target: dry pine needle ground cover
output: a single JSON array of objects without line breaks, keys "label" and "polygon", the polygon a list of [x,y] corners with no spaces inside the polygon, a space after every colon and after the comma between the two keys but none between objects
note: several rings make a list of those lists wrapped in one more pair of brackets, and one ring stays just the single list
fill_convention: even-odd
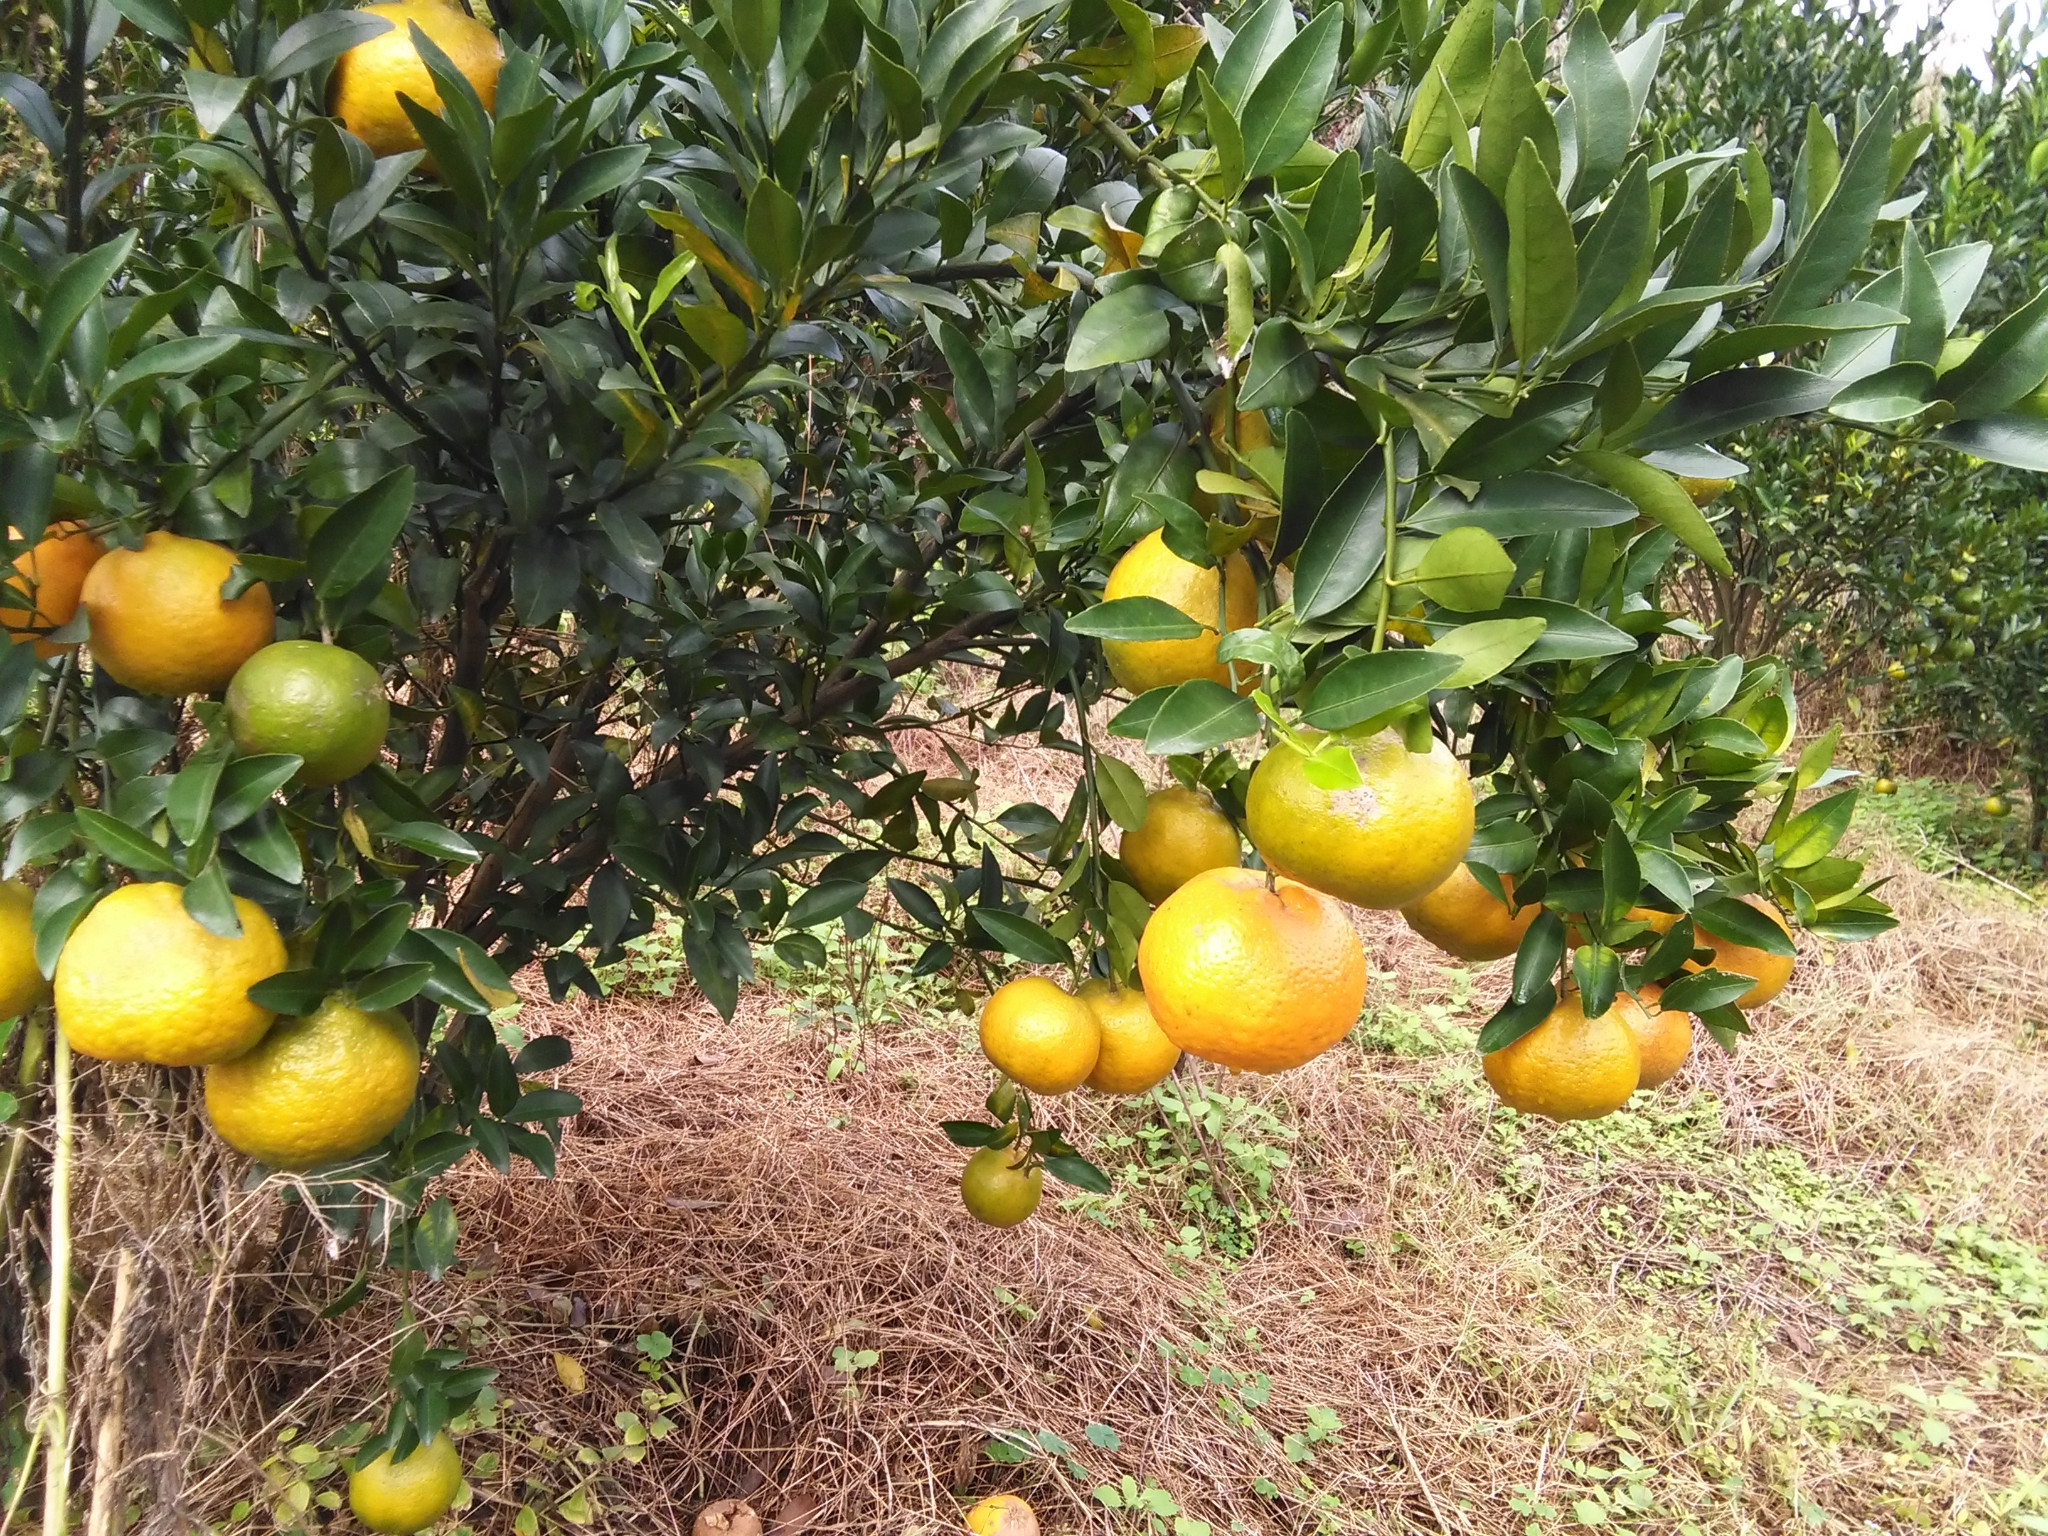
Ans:
[{"label": "dry pine needle ground cover", "polygon": [[[1318,1063],[1283,1078],[1177,1078],[1155,1101],[1075,1101],[1070,1116],[1120,1182],[1109,1200],[1070,1199],[1009,1234],[979,1229],[957,1203],[959,1162],[931,1122],[972,1112],[988,1080],[949,984],[904,984],[887,954],[838,950],[832,972],[756,987],[730,1027],[689,991],[674,954],[653,940],[605,1005],[526,1006],[515,1027],[571,1034],[578,1055],[565,1080],[586,1098],[553,1183],[470,1169],[452,1179],[473,1261],[415,1299],[501,1372],[499,1401],[461,1439],[472,1469],[471,1530],[684,1530],[707,1500],[744,1495],[782,1533],[953,1529],[960,1499],[1007,1487],[1028,1493],[1051,1531],[1213,1532],[1627,1530],[2048,1530],[2048,1070],[2032,1009],[2048,983],[2048,928],[2034,915],[1902,868],[1900,933],[1805,961],[1804,974],[1734,1061],[1708,1050],[1661,1094],[1594,1125],[1550,1127],[1492,1109],[1469,1044],[1500,976],[1459,972],[1384,918],[1367,935],[1378,967],[1362,1028]],[[143,1078],[110,1083],[89,1109],[89,1258],[174,1209],[139,1264],[144,1302],[129,1330],[131,1440],[161,1447],[137,1472],[159,1529],[348,1529],[333,1452],[377,1406],[393,1292],[334,1322],[315,1315],[352,1274],[228,1163],[147,1152],[193,1131],[185,1108]],[[89,1417],[105,1392],[102,1281],[85,1305]]]}]

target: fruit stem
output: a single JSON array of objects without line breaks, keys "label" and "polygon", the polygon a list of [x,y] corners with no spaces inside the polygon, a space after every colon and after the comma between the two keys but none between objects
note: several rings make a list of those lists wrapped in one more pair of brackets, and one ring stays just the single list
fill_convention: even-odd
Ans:
[{"label": "fruit stem", "polygon": [[1385,486],[1384,537],[1379,604],[1371,652],[1378,653],[1384,649],[1390,616],[1393,565],[1396,541],[1398,475],[1394,438],[1391,428],[1382,427],[1380,440],[1383,456]]},{"label": "fruit stem", "polygon": [[43,1417],[47,1431],[42,1536],[67,1536],[70,1441],[68,1418],[68,1358],[72,1253],[71,1182],[74,1141],[71,1050],[62,1029],[54,1032],[51,1087],[55,1120],[55,1141],[50,1174],[49,1295],[46,1399]]}]

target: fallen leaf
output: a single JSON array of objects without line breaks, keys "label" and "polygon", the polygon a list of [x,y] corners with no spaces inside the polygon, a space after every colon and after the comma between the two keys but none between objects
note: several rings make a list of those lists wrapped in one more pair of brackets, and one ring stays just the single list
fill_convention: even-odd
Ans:
[{"label": "fallen leaf", "polygon": [[727,1497],[707,1505],[696,1515],[692,1528],[692,1536],[763,1536],[763,1526],[760,1516],[748,1502]]},{"label": "fallen leaf", "polygon": [[556,1373],[563,1387],[572,1395],[581,1393],[587,1388],[587,1373],[584,1366],[574,1356],[558,1351],[552,1355]]}]

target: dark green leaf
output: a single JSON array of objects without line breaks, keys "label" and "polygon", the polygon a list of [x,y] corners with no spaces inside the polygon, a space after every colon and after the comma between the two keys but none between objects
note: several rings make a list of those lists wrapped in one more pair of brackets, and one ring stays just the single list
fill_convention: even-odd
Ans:
[{"label": "dark green leaf", "polygon": [[1077,1155],[1056,1154],[1043,1158],[1045,1170],[1068,1185],[1099,1195],[1107,1195],[1113,1191],[1112,1182],[1104,1172],[1086,1159]]},{"label": "dark green leaf", "polygon": [[1322,730],[1344,730],[1423,698],[1459,668],[1460,658],[1427,650],[1397,650],[1361,655],[1342,661],[1317,683],[1302,711],[1304,722]]},{"label": "dark green leaf", "polygon": [[1073,632],[1099,639],[1117,641],[1154,641],[1198,638],[1205,630],[1202,624],[1179,609],[1157,598],[1140,596],[1113,600],[1083,611],[1069,619],[1068,626]]},{"label": "dark green leaf", "polygon": [[1291,321],[1277,317],[1263,322],[1254,334],[1237,401],[1239,409],[1250,410],[1301,405],[1313,397],[1319,378],[1319,367],[1314,356]]},{"label": "dark green leaf", "polygon": [[1676,393],[1631,444],[1638,452],[1723,438],[1750,425],[1824,409],[1841,382],[1799,369],[1777,365],[1737,370],[1699,380]]},{"label": "dark green leaf", "polygon": [[1324,7],[1263,71],[1244,102],[1241,117],[1246,177],[1253,178],[1269,174],[1290,160],[1309,138],[1324,107],[1336,71],[1344,17],[1340,7]]},{"label": "dark green leaf", "polygon": [[1696,924],[1701,930],[1727,940],[1777,956],[1794,956],[1797,948],[1784,929],[1763,913],[1743,902],[1730,897],[1716,897],[1698,903],[1694,913]]},{"label": "dark green leaf", "polygon": [[1071,963],[1072,955],[1068,945],[1057,939],[1034,920],[993,907],[977,906],[969,909],[976,925],[1006,952],[1029,963],[1050,965]]},{"label": "dark green leaf", "polygon": [[1896,91],[1887,93],[1858,134],[1828,200],[1808,225],[1773,287],[1762,316],[1766,321],[1822,305],[1840,288],[1867,249],[1878,212],[1885,199],[1896,99]]},{"label": "dark green leaf", "polygon": [[1675,980],[1663,989],[1659,1002],[1659,1007],[1694,1013],[1704,1013],[1733,1003],[1757,985],[1753,977],[1708,969]]},{"label": "dark green leaf", "polygon": [[308,549],[308,568],[317,596],[331,600],[345,596],[377,571],[388,567],[404,523],[414,501],[415,473],[409,465],[391,471],[335,509],[315,534]]},{"label": "dark green leaf", "polygon": [[1983,460],[2039,472],[2048,472],[2048,420],[2025,415],[2005,414],[1950,424],[1934,432],[1933,439],[1948,447]]},{"label": "dark green leaf", "polygon": [[141,832],[99,810],[80,806],[74,814],[79,829],[109,860],[142,874],[164,874],[174,872],[175,866],[166,849]]},{"label": "dark green leaf", "polygon": [[1175,687],[1153,715],[1145,736],[1146,751],[1156,756],[1200,753],[1253,734],[1258,729],[1259,713],[1252,702],[1213,680],[1196,678]]}]

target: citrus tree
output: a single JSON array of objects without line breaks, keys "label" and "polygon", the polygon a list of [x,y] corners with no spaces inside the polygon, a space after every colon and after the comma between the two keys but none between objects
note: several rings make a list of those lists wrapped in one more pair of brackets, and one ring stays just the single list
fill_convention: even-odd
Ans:
[{"label": "citrus tree", "polygon": [[[1930,366],[1956,305],[1892,205],[1899,102],[1870,99],[1831,175],[1784,189],[1740,142],[1668,154],[1637,132],[1672,20],[1636,4],[1250,4],[1178,18],[1123,0],[716,0],[700,6],[521,0],[484,25],[431,3],[345,11],[276,0],[76,0],[50,81],[0,80],[52,170],[15,187],[0,227],[0,482],[18,562],[0,681],[8,874],[33,886],[16,969],[55,978],[59,1030],[23,1117],[49,1117],[53,1202],[68,1181],[71,1051],[207,1069],[215,1128],[274,1167],[363,1260],[439,1276],[459,1236],[435,1176],[468,1156],[551,1167],[575,1097],[545,1081],[569,1047],[493,1026],[526,967],[566,994],[670,913],[697,986],[729,1014],[762,946],[799,967],[823,959],[823,928],[913,934],[925,974],[1021,961],[1144,991],[1168,1044],[1265,1071],[1306,1060],[1356,1021],[1367,968],[1335,898],[1404,909],[1455,952],[1517,956],[1480,1046],[1503,1098],[1546,1114],[1603,1114],[1663,1069],[1616,1017],[1662,990],[1657,1027],[1733,1039],[1791,970],[1786,923],[1851,940],[1891,922],[1837,843],[1854,807],[1822,741],[1784,764],[1797,725],[1784,663],[1709,653],[1659,595],[1676,563],[1727,568],[1717,531],[1681,484],[1734,472],[1711,444],[1750,426],[1829,412],[2004,461],[2042,454],[2048,427],[2008,412],[2048,374],[2047,299],[2031,299],[1950,372]],[[984,1011],[992,1120],[951,1122],[998,1217],[1035,1203],[1041,1174],[1107,1184],[1030,1100],[1090,1080],[1122,1028],[1060,990]],[[972,776],[906,771],[894,742],[961,727],[1072,753],[1077,785],[1064,805],[983,806]],[[488,1376],[410,1327],[394,1349],[394,1412],[363,1458],[427,1444]],[[84,77],[120,20],[162,55],[155,89],[88,106]],[[1874,239],[1907,242],[1900,291],[1847,299]],[[61,1366],[52,1378],[46,1531],[63,1527]],[[55,1219],[47,1314],[59,1363],[70,1266]],[[321,1082],[374,1082],[377,1108],[336,1121]],[[1169,811],[1125,760],[1143,752],[1193,797]],[[1852,373],[1808,366],[1820,348],[1856,344],[1886,364]],[[1118,1087],[1165,1069],[1138,1028]],[[1154,805],[1185,824],[1144,855]],[[1595,1058],[1597,1086],[1574,1098],[1559,1082]],[[39,1013],[13,1033],[42,1061]],[[1241,827],[1268,868],[1239,872]]]}]

